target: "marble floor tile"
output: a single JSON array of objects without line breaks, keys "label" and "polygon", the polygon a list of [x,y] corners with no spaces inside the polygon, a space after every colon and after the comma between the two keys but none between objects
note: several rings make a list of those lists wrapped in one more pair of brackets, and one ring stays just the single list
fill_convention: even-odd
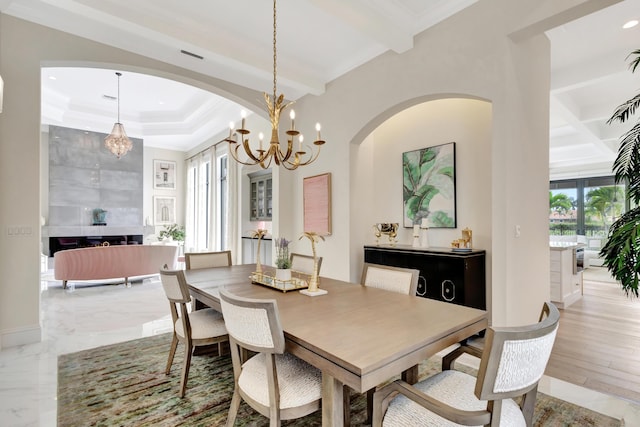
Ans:
[{"label": "marble floor tile", "polygon": [[[158,278],[150,278],[127,287],[121,284],[99,285],[95,283],[77,284],[64,291],[59,281],[45,280],[41,281],[41,313],[42,339],[39,343],[0,350],[0,426],[5,427],[39,426],[44,427],[56,427],[57,407],[57,357],[63,354],[172,331],[168,304]],[[585,389],[556,379],[545,377],[540,384],[540,391],[620,419],[624,419],[627,426],[640,426],[640,406],[636,404]],[[44,279],[50,279],[52,275],[45,273]],[[469,360],[465,362],[474,365],[475,361]]]}]

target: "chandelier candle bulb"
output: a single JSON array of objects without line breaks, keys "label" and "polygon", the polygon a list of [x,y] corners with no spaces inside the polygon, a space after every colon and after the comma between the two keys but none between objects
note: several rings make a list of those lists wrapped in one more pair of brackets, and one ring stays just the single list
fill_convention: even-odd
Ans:
[{"label": "chandelier candle bulb", "polygon": [[302,152],[302,146],[304,138],[302,134],[300,134],[299,137],[299,143],[298,152]]},{"label": "chandelier candle bulb", "polygon": [[291,123],[291,130],[295,130],[295,111],[293,110],[292,109],[290,113]]},{"label": "chandelier candle bulb", "polygon": [[264,135],[261,131],[259,134],[259,150],[262,151],[263,151],[263,143]]},{"label": "chandelier candle bulb", "polygon": [[317,133],[317,140],[320,141],[321,139],[321,135],[320,130],[321,132],[321,127],[320,123],[316,123],[316,126],[315,126]]},{"label": "chandelier candle bulb", "polygon": [[245,129],[245,123],[246,115],[246,111],[242,110],[241,113],[242,122],[241,125],[241,129]]},{"label": "chandelier candle bulb", "polygon": [[235,126],[234,122],[230,122],[229,125],[230,130],[229,131],[229,138],[231,138],[232,137]]}]

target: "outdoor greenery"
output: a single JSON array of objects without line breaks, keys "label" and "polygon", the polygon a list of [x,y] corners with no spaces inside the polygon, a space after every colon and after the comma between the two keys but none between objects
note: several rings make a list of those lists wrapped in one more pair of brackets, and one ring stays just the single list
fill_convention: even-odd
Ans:
[{"label": "outdoor greenery", "polygon": [[160,239],[170,238],[176,241],[184,241],[185,237],[185,232],[184,227],[177,224],[171,224],[167,225],[166,224],[164,229],[160,231],[159,236]]},{"label": "outdoor greenery", "polygon": [[[626,182],[628,186],[628,196],[635,207],[625,213],[613,223],[609,231],[608,240],[599,254],[604,257],[604,264],[615,278],[620,281],[621,285],[627,296],[634,295],[638,298],[638,288],[640,265],[640,209],[638,205],[640,201],[640,121],[636,120],[634,126],[621,137],[618,153],[613,165],[616,182]],[[608,122],[610,124],[616,121],[623,123],[630,119],[640,105],[640,92],[618,107]],[[640,49],[632,52],[628,57],[633,57],[629,67],[633,73],[640,64]]]},{"label": "outdoor greenery", "polygon": [[[593,188],[586,193],[584,206],[585,212],[584,235],[589,236],[595,236],[602,237],[606,236],[611,225],[623,213],[625,197],[623,186],[612,185]],[[577,207],[577,200],[563,193],[554,193],[550,191],[549,196],[550,216],[554,213],[566,216],[561,219],[555,219],[550,222],[550,235],[575,235],[578,227],[575,215],[571,216],[571,210],[575,211]]]}]

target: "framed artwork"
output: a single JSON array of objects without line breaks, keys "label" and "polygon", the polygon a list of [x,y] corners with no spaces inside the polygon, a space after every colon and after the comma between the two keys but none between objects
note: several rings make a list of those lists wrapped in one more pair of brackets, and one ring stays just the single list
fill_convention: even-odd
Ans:
[{"label": "framed artwork", "polygon": [[326,173],[310,177],[303,178],[303,200],[304,232],[315,232],[320,235],[331,235],[331,173]]},{"label": "framed artwork", "polygon": [[176,197],[158,196],[154,196],[154,225],[172,224],[176,223]]},{"label": "framed artwork", "polygon": [[158,160],[154,160],[153,168],[154,172],[153,182],[154,184],[154,189],[165,189],[176,190],[176,161]]},{"label": "framed artwork", "polygon": [[403,181],[403,227],[412,227],[416,225],[423,225],[423,220],[429,228],[456,228],[456,190],[455,167],[455,142],[445,144],[402,153]]}]

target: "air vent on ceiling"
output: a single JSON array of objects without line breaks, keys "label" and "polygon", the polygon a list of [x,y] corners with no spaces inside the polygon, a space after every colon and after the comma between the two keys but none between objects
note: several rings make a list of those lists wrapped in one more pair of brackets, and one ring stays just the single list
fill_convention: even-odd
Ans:
[{"label": "air vent on ceiling", "polygon": [[203,56],[201,56],[197,54],[184,50],[179,51],[183,54],[197,58],[201,60],[204,59]]}]

